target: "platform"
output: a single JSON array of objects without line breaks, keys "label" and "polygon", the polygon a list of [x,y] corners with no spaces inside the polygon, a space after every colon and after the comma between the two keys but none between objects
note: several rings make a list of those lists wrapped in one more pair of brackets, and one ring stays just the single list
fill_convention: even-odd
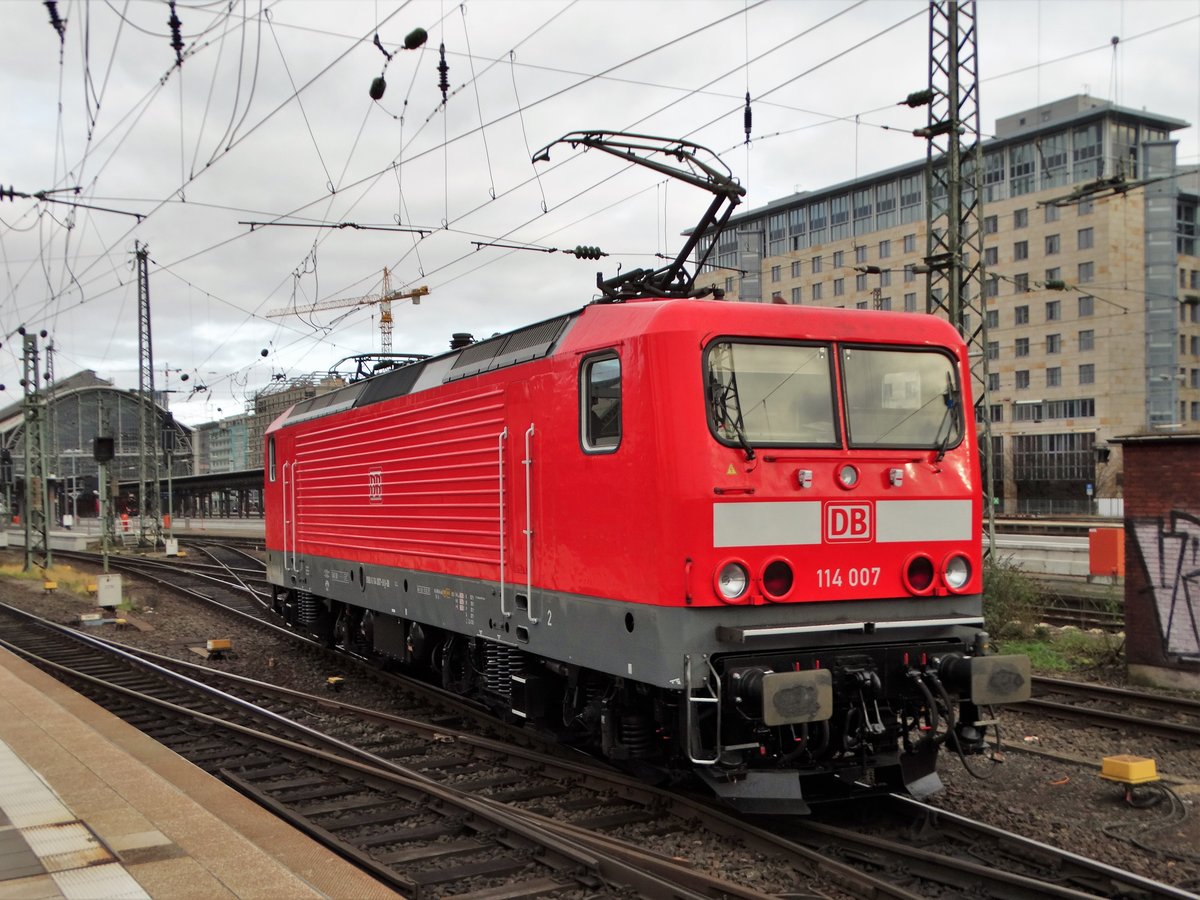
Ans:
[{"label": "platform", "polygon": [[173,898],[386,898],[395,893],[163,746],[9,652],[0,649],[0,900],[169,897]]}]

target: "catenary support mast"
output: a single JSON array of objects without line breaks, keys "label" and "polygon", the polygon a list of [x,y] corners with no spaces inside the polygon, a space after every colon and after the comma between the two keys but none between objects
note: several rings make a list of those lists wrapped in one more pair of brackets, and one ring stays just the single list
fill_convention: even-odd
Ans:
[{"label": "catenary support mast", "polygon": [[978,64],[975,1],[931,0],[928,102],[928,126],[916,133],[928,140],[926,175],[927,239],[927,312],[947,318],[959,331],[968,346],[976,422],[984,475],[982,481],[985,527],[985,550],[990,553],[994,547],[995,526],[993,457],[988,390],[987,324],[983,256],[982,176],[983,162],[979,123]]},{"label": "catenary support mast", "polygon": [[148,246],[138,243],[136,248],[139,306],[139,497],[140,510],[139,544],[156,547],[161,536],[161,524],[159,490],[158,418],[154,396],[154,372],[151,335],[151,324],[148,270]]}]

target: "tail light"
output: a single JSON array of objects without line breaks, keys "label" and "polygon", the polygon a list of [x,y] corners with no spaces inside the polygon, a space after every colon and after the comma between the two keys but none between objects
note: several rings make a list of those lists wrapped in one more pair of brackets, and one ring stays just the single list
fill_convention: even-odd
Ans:
[{"label": "tail light", "polygon": [[762,589],[769,599],[776,600],[784,599],[792,590],[794,583],[794,574],[791,566],[786,560],[778,559],[769,563],[764,569],[762,577]]},{"label": "tail light", "polygon": [[927,595],[933,591],[936,572],[934,564],[931,558],[924,554],[916,554],[908,559],[903,569],[903,579],[905,586],[910,593],[918,595]]}]

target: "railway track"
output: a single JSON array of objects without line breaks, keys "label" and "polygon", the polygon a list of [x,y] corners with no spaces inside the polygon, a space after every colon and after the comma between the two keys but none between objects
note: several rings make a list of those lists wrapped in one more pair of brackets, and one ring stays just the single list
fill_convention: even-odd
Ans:
[{"label": "railway track", "polygon": [[[793,895],[811,872],[859,895],[906,897],[950,896],[979,875],[980,863],[924,846],[915,855],[911,840],[873,838],[810,820],[793,821],[793,841],[701,803],[654,789],[586,762],[566,760],[475,735],[477,723],[459,723],[468,730],[453,730],[443,714],[436,725],[352,707],[333,698],[303,694],[189,663],[142,652],[110,651],[141,660],[134,675],[113,676],[111,658],[95,658],[106,642],[58,629],[61,639],[74,643],[54,661],[39,647],[44,664],[100,669],[107,685],[121,684],[115,704],[113,690],[88,677],[86,687],[105,705],[127,715],[147,732],[350,858],[368,870],[401,868],[407,881],[396,889],[416,892],[446,889],[450,871],[475,879],[523,877],[550,890],[550,876],[515,867],[525,856],[482,846],[475,827],[439,810],[435,815],[411,797],[410,782],[427,783],[466,795],[539,827],[591,852],[597,841],[625,867],[649,867],[648,882],[628,889],[645,896],[656,896],[657,880],[673,881],[687,890],[672,896],[761,896],[703,874],[713,844],[723,847],[723,872],[740,869],[777,871],[772,893]],[[1025,859],[1018,871],[992,872],[986,896],[1081,896],[1075,886],[1067,891],[1038,879],[1105,887],[1095,892],[1105,896],[1130,886],[1115,872],[1042,860],[1032,868]],[[274,749],[238,750],[227,740],[193,724],[217,727],[228,715],[213,708],[215,697],[235,696],[237,707],[299,730],[302,740],[276,733]],[[172,715],[130,707],[128,681],[142,682],[145,668],[174,672],[169,688]],[[332,744],[340,769],[328,772],[295,756],[313,734]],[[1184,896],[1165,889],[1148,891],[1142,881],[1129,875],[1142,896]],[[652,843],[682,861],[634,849]],[[197,696],[195,713],[181,714],[174,707],[193,706],[180,694]],[[387,774],[404,779],[402,789],[388,786]],[[972,852],[980,853],[978,836],[971,838]],[[497,828],[495,808],[486,828]]]},{"label": "railway track", "polygon": [[1200,700],[1141,692],[1101,685],[1034,676],[1033,681],[1034,697],[1014,708],[1110,728],[1129,729],[1195,745],[1200,741]]},{"label": "railway track", "polygon": [[[102,642],[3,606],[0,644],[48,671],[210,773],[216,775],[398,891],[414,898],[447,894],[517,896],[586,896],[601,892],[617,896],[758,898],[764,896],[610,837],[592,834],[584,824],[567,829],[550,819],[484,795],[478,778],[457,784],[431,777],[436,766],[404,766],[275,712]],[[442,768],[462,768],[451,753],[440,752],[445,739],[432,731],[425,739],[426,750],[439,749]]]}]

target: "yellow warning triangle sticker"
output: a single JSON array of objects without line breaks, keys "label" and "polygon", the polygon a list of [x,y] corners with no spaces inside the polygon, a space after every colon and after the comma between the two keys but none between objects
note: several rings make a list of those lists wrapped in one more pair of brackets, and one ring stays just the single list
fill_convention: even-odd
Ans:
[{"label": "yellow warning triangle sticker", "polygon": [[728,475],[736,475],[737,473],[734,465],[730,464],[726,473]]}]

